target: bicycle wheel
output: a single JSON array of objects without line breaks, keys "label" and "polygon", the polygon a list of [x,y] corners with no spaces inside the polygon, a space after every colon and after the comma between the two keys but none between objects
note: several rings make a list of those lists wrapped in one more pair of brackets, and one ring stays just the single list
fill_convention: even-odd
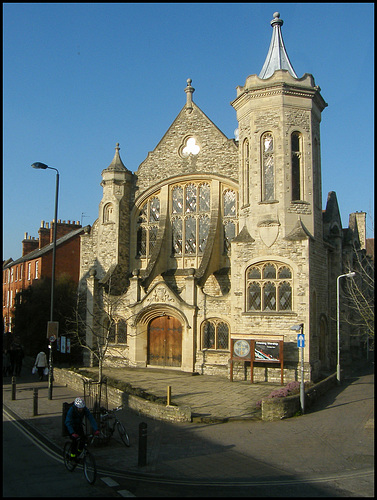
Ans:
[{"label": "bicycle wheel", "polygon": [[107,420],[101,424],[100,431],[100,438],[102,442],[107,443],[108,443],[114,431],[111,426],[109,421]]},{"label": "bicycle wheel", "polygon": [[71,459],[71,449],[72,443],[68,442],[66,442],[64,446],[63,455],[65,467],[66,467],[68,471],[72,472],[75,468],[76,466],[76,462]]},{"label": "bicycle wheel", "polygon": [[128,447],[130,446],[130,440],[127,432],[125,428],[121,422],[117,422],[117,428],[121,439],[124,444]]},{"label": "bicycle wheel", "polygon": [[94,484],[94,483],[96,479],[96,473],[97,473],[95,461],[94,457],[91,453],[87,451],[83,459],[83,469],[85,477],[89,483],[90,484]]}]

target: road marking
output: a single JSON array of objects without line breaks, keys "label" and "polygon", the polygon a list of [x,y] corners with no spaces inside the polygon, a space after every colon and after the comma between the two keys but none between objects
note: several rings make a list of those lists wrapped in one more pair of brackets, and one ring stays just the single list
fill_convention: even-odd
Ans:
[{"label": "road marking", "polygon": [[120,496],[125,497],[135,497],[135,495],[133,495],[130,491],[126,490],[118,490],[117,492]]},{"label": "road marking", "polygon": [[112,478],[108,477],[101,477],[101,479],[106,485],[111,486],[119,486],[119,483],[113,480]]}]

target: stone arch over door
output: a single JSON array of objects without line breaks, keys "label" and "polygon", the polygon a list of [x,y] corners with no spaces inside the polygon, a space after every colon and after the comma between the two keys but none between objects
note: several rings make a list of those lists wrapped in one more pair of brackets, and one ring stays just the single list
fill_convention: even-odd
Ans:
[{"label": "stone arch over door", "polygon": [[170,367],[175,367],[180,368],[182,364],[182,324],[179,319],[171,315],[164,314],[150,320],[148,324],[147,355],[147,364],[151,366]]}]

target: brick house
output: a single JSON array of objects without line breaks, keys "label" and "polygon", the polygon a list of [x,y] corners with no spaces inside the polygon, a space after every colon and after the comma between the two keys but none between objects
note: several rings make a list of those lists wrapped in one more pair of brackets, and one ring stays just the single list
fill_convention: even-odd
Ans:
[{"label": "brick house", "polygon": [[[32,237],[25,233],[25,237],[22,243],[22,257],[14,261],[10,259],[3,263],[3,323],[4,331],[12,331],[12,314],[16,294],[29,287],[36,280],[46,277],[51,278],[52,271],[53,223],[42,221],[38,233],[38,238]],[[56,231],[56,252],[55,275],[57,279],[64,274],[70,276],[77,284],[79,281],[80,257],[80,235],[86,230],[76,221],[64,221],[58,220]]]},{"label": "brick house", "polygon": [[[194,102],[192,80],[187,80],[185,104],[170,127],[134,174],[125,167],[120,157],[118,143],[112,163],[102,171],[103,196],[99,206],[99,215],[90,230],[81,235],[81,290],[86,299],[87,321],[87,339],[89,343],[110,332],[106,363],[113,366],[158,367],[229,377],[232,365],[234,380],[249,377],[253,365],[254,380],[280,381],[283,357],[284,381],[296,380],[299,372],[297,333],[291,326],[303,325],[305,336],[305,377],[311,381],[336,364],[336,278],[348,270],[342,256],[355,246],[360,249],[360,234],[365,246],[365,213],[350,214],[350,228],[343,231],[335,192],[329,192],[326,208],[322,211],[320,133],[321,113],[327,106],[312,75],[296,76],[282,40],[280,15],[276,12],[271,23],[273,31],[271,45],[261,72],[247,77],[245,85],[237,87],[237,95],[231,104],[236,111],[238,123],[236,139],[228,139]],[[344,338],[349,339],[349,326],[342,325]],[[350,352],[350,342],[345,340],[344,356]],[[231,359],[236,356],[247,361],[231,364]]]}]

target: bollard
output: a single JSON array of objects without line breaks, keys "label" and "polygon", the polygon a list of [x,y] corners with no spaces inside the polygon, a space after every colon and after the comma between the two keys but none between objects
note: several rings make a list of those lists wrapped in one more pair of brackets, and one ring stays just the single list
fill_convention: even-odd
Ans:
[{"label": "bollard", "polygon": [[33,391],[33,416],[37,416],[38,414],[38,388],[34,388]]},{"label": "bollard", "polygon": [[12,376],[11,385],[12,385],[11,390],[12,391],[11,394],[12,394],[11,397],[12,400],[16,400],[16,377],[14,376]]},{"label": "bollard", "polygon": [[171,404],[171,386],[167,386],[167,406],[170,406]]},{"label": "bollard", "polygon": [[139,440],[138,461],[138,466],[141,467],[145,466],[147,463],[147,424],[143,422],[142,421],[139,425]]}]

